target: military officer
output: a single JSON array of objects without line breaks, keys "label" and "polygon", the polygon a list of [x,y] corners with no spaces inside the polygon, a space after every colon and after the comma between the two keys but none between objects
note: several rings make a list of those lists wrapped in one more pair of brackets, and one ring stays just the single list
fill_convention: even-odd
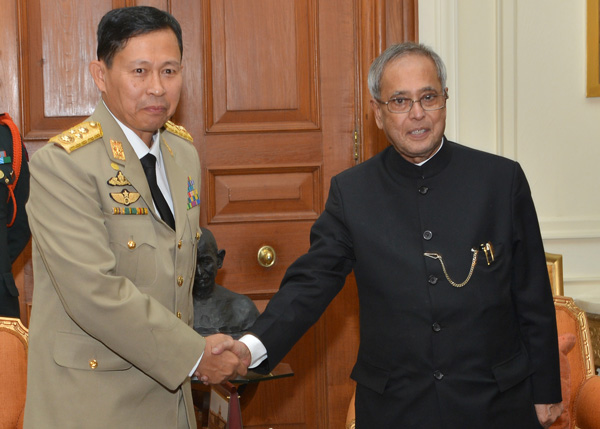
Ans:
[{"label": "military officer", "polygon": [[247,369],[229,349],[222,358],[210,352],[215,341],[233,345],[233,340],[221,334],[204,338],[193,330],[192,286],[194,277],[196,244],[200,237],[199,206],[200,164],[191,137],[184,128],[169,122],[178,104],[182,83],[182,41],[180,24],[169,14],[151,7],[132,7],[109,11],[98,24],[98,59],[90,64],[90,72],[102,96],[93,114],[82,123],[51,139],[50,143],[36,153],[31,160],[31,198],[27,206],[33,238],[34,293],[31,322],[25,428],[83,428],[196,428],[189,376],[206,376],[209,382],[217,383]]}]

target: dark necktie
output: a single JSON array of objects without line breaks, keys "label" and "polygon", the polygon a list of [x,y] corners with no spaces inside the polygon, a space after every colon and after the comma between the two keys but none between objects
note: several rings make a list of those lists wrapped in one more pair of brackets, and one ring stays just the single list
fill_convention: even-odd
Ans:
[{"label": "dark necktie", "polygon": [[156,168],[156,157],[150,153],[149,153],[140,159],[149,185],[154,202],[162,219],[175,231],[175,223],[172,212],[157,183]]}]

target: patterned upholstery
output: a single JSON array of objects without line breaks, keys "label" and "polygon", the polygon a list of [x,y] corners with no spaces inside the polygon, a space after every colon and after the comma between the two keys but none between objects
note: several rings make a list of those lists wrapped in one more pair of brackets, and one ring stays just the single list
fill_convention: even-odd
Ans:
[{"label": "patterned upholstery", "polygon": [[[550,427],[554,429],[563,428],[570,428],[591,429],[600,427],[600,413],[597,408],[600,401],[600,377],[595,375],[592,346],[587,319],[585,312],[575,305],[571,297],[555,296],[554,300],[556,312],[558,333],[559,337],[571,334],[575,336],[575,346],[566,354],[569,376],[561,375],[561,381],[564,394],[563,403],[564,409],[563,416]],[[560,365],[562,370],[564,365]]]},{"label": "patterned upholstery", "polygon": [[0,427],[8,429],[22,428],[26,393],[27,366],[28,332],[19,319],[4,317],[0,317],[0,400],[2,404],[0,408]]}]

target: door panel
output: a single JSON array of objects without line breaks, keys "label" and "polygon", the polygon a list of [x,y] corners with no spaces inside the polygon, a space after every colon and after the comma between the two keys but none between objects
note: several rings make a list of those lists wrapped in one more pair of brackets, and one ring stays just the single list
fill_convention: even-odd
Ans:
[{"label": "door panel", "polygon": [[206,133],[318,129],[317,88],[315,65],[316,53],[315,0],[254,0],[250,2],[243,0],[212,0],[206,2],[204,19],[206,87]]},{"label": "door panel", "polygon": [[[253,298],[261,310],[278,288],[287,267],[309,247],[309,228],[322,210],[331,176],[353,165],[356,93],[354,1],[350,0],[210,0],[192,11],[177,6],[185,3],[172,1],[172,11],[185,25],[185,63],[186,87],[200,84],[199,70],[203,72],[203,93],[183,94],[183,109],[178,109],[177,119],[195,136],[203,167],[202,223],[214,233],[220,247],[228,252],[217,281],[228,288]],[[267,428],[282,425],[292,428],[330,428],[327,394],[327,330],[323,320],[311,329],[285,358],[297,375],[291,378],[262,383],[243,413],[245,427]],[[270,269],[259,266],[256,253],[264,244],[275,248],[276,262]],[[351,362],[344,362],[343,366],[346,402],[349,397],[349,376]],[[193,28],[190,19],[204,24],[202,29]],[[188,42],[203,39],[203,45]],[[344,408],[331,414],[346,414]],[[356,350],[356,344],[345,344]]]}]

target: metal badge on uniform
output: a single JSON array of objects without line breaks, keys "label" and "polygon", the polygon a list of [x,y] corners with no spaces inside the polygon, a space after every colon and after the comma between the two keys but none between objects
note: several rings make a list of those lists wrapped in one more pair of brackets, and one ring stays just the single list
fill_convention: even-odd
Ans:
[{"label": "metal badge on uniform", "polygon": [[131,185],[131,183],[126,178],[120,170],[117,173],[117,175],[108,179],[107,183],[112,186],[122,186]]},{"label": "metal badge on uniform", "polygon": [[126,206],[134,203],[140,198],[140,194],[136,192],[130,192],[126,189],[124,189],[119,193],[110,193],[111,198],[118,203],[122,204]]},{"label": "metal badge on uniform", "polygon": [[12,162],[12,160],[10,156],[7,156],[7,155],[6,151],[0,151],[0,164],[8,164]]},{"label": "metal badge on uniform", "polygon": [[187,208],[188,210],[198,205],[200,202],[199,194],[197,189],[191,176],[188,176],[188,201]]},{"label": "metal badge on uniform", "polygon": [[110,139],[110,143],[114,158],[120,160],[124,161],[126,160],[122,144],[121,142]]}]

